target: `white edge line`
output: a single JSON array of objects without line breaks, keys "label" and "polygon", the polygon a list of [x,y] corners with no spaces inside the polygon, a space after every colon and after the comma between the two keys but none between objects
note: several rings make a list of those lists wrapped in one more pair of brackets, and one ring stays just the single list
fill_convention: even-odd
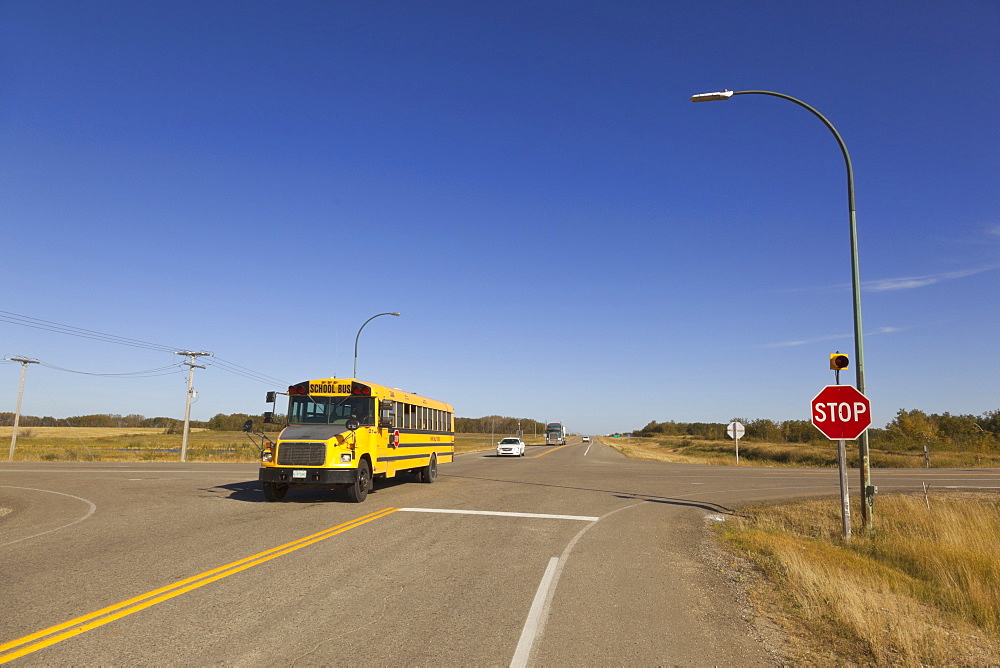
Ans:
[{"label": "white edge line", "polygon": [[[585,526],[570,540],[557,560],[551,583],[547,588],[534,628],[529,636],[525,635],[528,623],[532,621],[531,615],[535,610],[534,603],[529,613],[529,617],[514,656],[510,665],[514,668],[522,668],[527,665],[536,642],[543,632],[561,573],[572,551],[577,543],[597,522],[621,511],[630,509],[646,503],[646,501],[639,502],[618,508],[609,512]],[[550,559],[550,568],[552,563]]]},{"label": "white edge line", "polygon": [[557,567],[560,561],[558,557],[551,557],[539,585],[531,606],[516,649],[510,665],[513,668],[520,668],[526,666],[537,633],[543,618],[543,613],[550,589],[553,583]]},{"label": "white edge line", "polygon": [[72,526],[87,519],[96,512],[96,504],[84,498],[56,491],[31,488],[9,486],[3,485],[2,487],[10,489],[20,489],[60,495],[78,500],[88,504],[89,508],[88,512],[81,517],[67,524],[39,533],[3,543],[0,543],[0,547],[3,547],[41,536]]},{"label": "white edge line", "polygon": [[561,519],[593,522],[598,520],[598,517],[548,514],[525,513],[517,512],[485,511],[450,509],[414,508],[400,508],[397,512],[416,512],[450,514],[481,515],[493,516],[514,517],[548,519]]}]

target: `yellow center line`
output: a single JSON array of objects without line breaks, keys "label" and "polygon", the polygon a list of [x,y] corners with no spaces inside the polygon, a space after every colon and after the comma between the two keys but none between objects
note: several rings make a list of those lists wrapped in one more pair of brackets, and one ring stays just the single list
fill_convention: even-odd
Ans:
[{"label": "yellow center line", "polygon": [[538,458],[555,451],[562,448],[566,447],[571,444],[567,444],[565,445],[559,446],[550,450],[548,450],[537,455],[532,456],[531,458]]},{"label": "yellow center line", "polygon": [[62,641],[216,581],[310,545],[397,511],[399,508],[388,508],[245,558],[147,593],[1,645],[0,652],[15,649],[5,654],[0,654],[0,665]]}]

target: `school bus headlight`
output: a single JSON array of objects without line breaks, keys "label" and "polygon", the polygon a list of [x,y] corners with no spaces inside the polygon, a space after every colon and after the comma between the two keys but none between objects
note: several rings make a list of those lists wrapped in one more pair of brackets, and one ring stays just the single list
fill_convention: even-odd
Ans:
[{"label": "school bus headlight", "polygon": [[352,460],[352,452],[340,453],[340,463],[350,463]]},{"label": "school bus headlight", "polygon": [[263,462],[273,462],[273,450],[269,448],[262,450],[261,458]]}]

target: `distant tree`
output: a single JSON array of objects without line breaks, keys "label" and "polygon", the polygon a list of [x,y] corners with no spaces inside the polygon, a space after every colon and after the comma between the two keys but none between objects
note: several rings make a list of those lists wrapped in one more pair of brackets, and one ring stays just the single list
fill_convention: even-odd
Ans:
[{"label": "distant tree", "polygon": [[889,441],[896,447],[901,449],[914,450],[922,449],[923,446],[936,443],[938,439],[938,431],[934,423],[927,414],[919,410],[908,410],[900,409],[893,420],[886,428],[886,435]]},{"label": "distant tree", "polygon": [[1000,438],[1000,409],[996,410],[990,411],[977,418],[977,423],[981,429],[992,434],[994,436]]},{"label": "distant tree", "polygon": [[819,430],[808,420],[786,420],[781,423],[781,428],[782,438],[785,442],[792,443],[808,443],[818,439],[825,439]]},{"label": "distant tree", "polygon": [[782,430],[777,423],[769,419],[754,419],[745,424],[747,438],[767,442],[779,442],[783,440]]},{"label": "distant tree", "polygon": [[459,433],[490,433],[515,434],[519,423],[522,431],[526,434],[536,433],[544,435],[545,424],[536,420],[525,418],[519,418],[494,415],[475,418],[455,417],[455,431]]}]

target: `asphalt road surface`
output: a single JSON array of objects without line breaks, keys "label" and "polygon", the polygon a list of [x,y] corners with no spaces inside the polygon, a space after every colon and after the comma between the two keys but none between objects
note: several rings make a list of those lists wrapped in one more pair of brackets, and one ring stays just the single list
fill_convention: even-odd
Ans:
[{"label": "asphalt road surface", "polygon": [[[676,465],[628,460],[609,447],[575,441],[564,447],[530,446],[524,458],[496,458],[492,452],[467,454],[442,467],[433,485],[391,480],[377,487],[363,504],[349,504],[340,492],[290,491],[284,503],[264,503],[254,464],[118,464],[0,463],[0,662],[24,665],[224,664],[229,665],[775,665],[778,661],[750,627],[723,570],[708,557],[712,538],[706,527],[749,501],[827,494],[838,504],[837,471],[825,470]],[[874,470],[873,477],[881,492],[946,487],[1000,487],[1000,470]]]}]

